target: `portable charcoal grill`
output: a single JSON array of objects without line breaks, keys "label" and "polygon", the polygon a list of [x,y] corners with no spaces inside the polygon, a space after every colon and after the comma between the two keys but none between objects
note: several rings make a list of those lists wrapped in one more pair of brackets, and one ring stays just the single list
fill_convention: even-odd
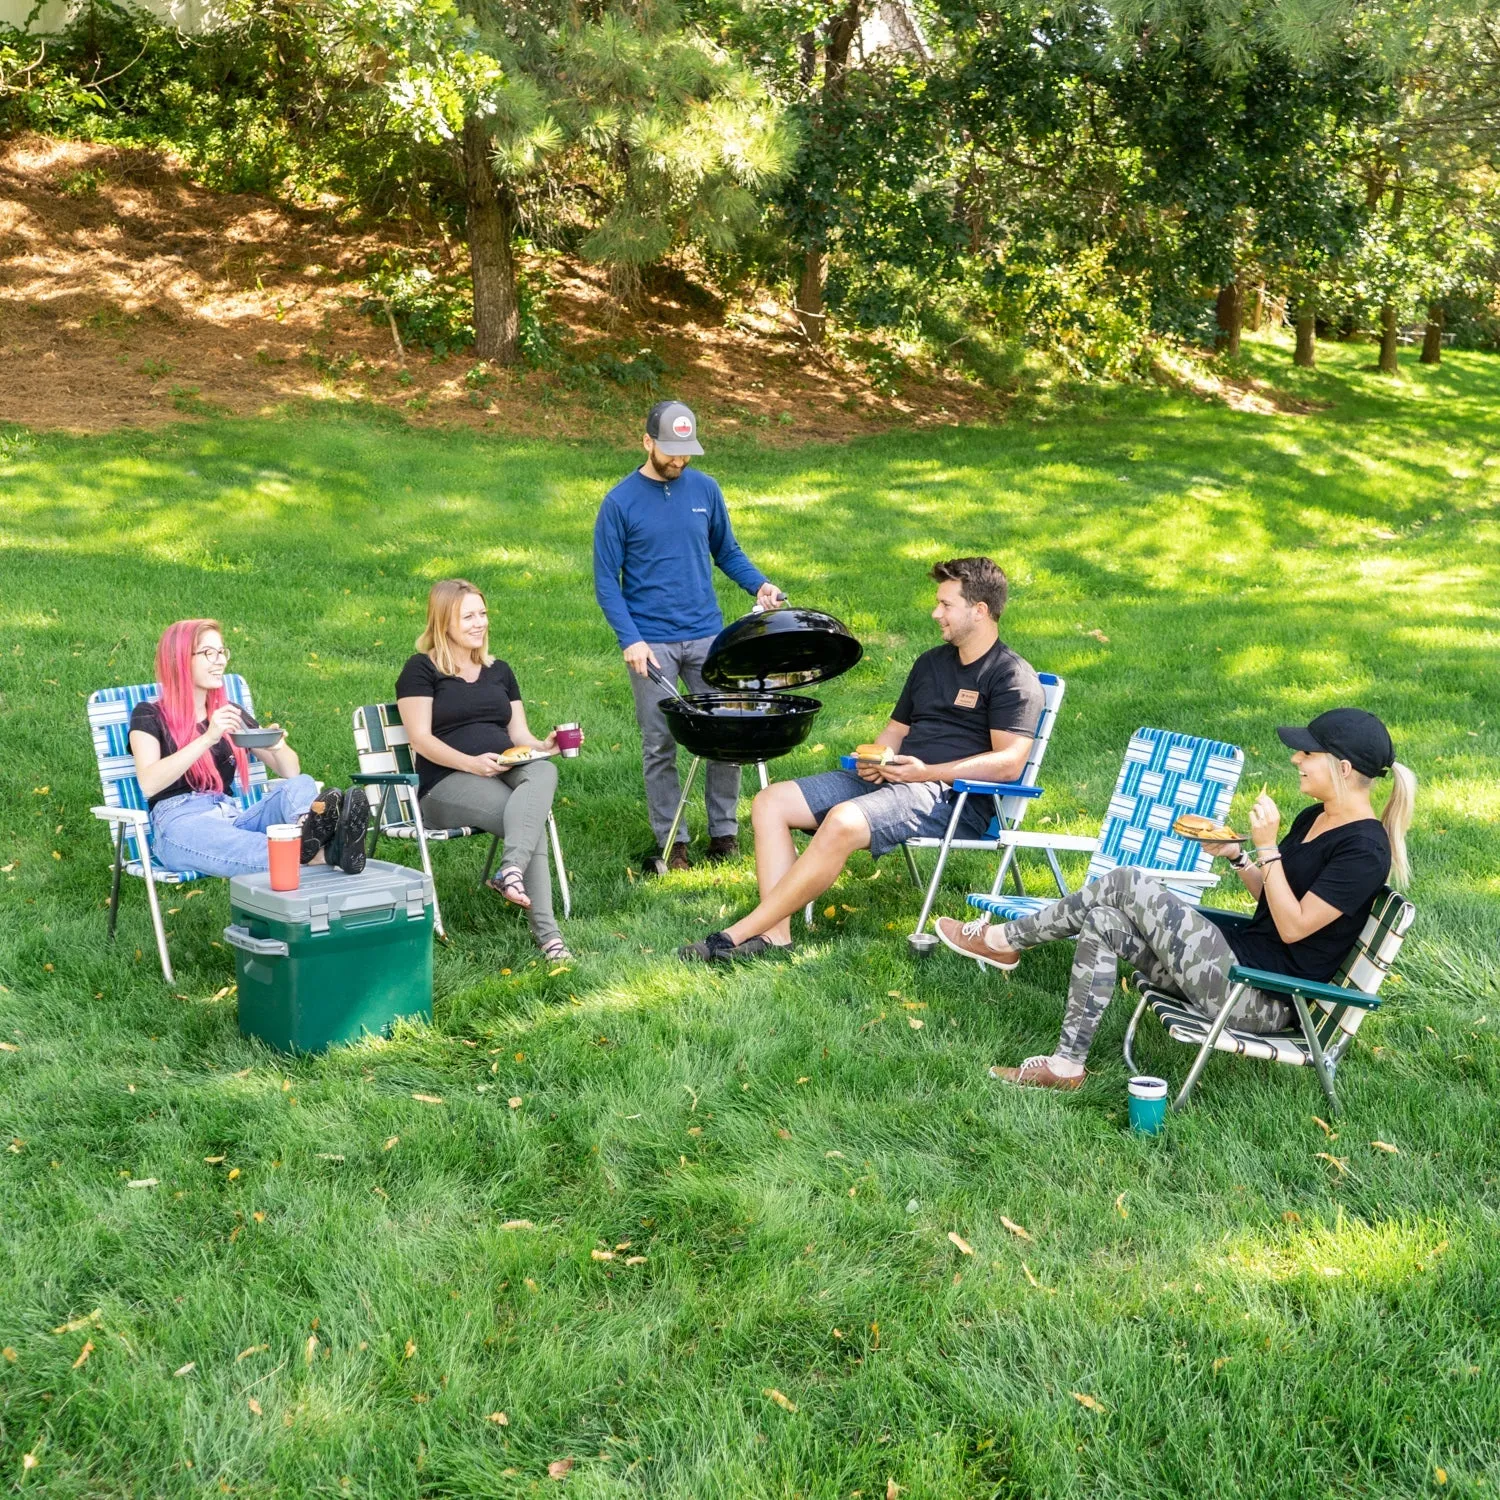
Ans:
[{"label": "portable charcoal grill", "polygon": [[768,611],[756,609],[727,626],[714,639],[703,666],[703,678],[722,691],[681,696],[659,670],[651,669],[651,678],[670,692],[660,705],[674,740],[693,756],[662,854],[655,862],[658,873],[665,872],[665,856],[673,846],[700,763],[705,760],[738,765],[757,764],[762,788],[767,784],[765,762],[790,752],[805,740],[823,703],[785,690],[837,678],[862,658],[861,644],[841,621],[821,611],[784,606]]}]

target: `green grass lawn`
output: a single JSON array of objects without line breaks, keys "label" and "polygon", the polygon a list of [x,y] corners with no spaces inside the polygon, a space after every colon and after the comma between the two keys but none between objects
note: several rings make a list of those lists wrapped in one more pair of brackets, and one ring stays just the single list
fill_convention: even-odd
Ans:
[{"label": "green grass lawn", "polygon": [[[807,773],[883,724],[912,656],[935,641],[925,569],[942,556],[989,551],[1014,580],[1004,637],[1070,684],[1035,819],[1076,833],[1095,830],[1130,731],[1143,722],[1233,740],[1288,810],[1296,788],[1273,727],[1349,701],[1381,713],[1423,783],[1412,847],[1419,918],[1381,1008],[1346,1059],[1335,1139],[1311,1075],[1216,1058],[1193,1107],[1153,1140],[1126,1131],[1121,1003],[1108,1016],[1078,1096],[996,1092],[983,1067],[1051,1048],[1069,954],[1045,949],[1008,980],[941,954],[918,966],[903,945],[917,903],[897,861],[857,856],[791,963],[716,973],[679,966],[671,952],[752,899],[751,861],[649,884],[630,873],[648,842],[628,682],[590,592],[589,539],[597,499],[634,456],[593,445],[419,432],[338,413],[86,438],[0,434],[0,1137],[0,1479],[50,1495],[867,1497],[1488,1494],[1500,1481],[1500,1241],[1497,1235],[1500,850],[1500,359],[1457,355],[1384,382],[1368,348],[1328,348],[1316,374],[1258,346],[1249,361],[1319,410],[1260,416],[1144,389],[1004,425],[782,451],[707,439],[746,550],[797,600],[841,615],[867,645],[862,665],[828,688],[812,741],[775,771]],[[104,944],[107,853],[83,700],[95,686],[148,679],[156,634],[178,615],[220,616],[261,711],[290,725],[306,771],[334,779],[352,770],[351,708],[390,695],[433,579],[457,572],[480,582],[535,727],[576,716],[590,734],[584,758],[563,766],[559,820],[576,888],[572,968],[539,966],[518,915],[475,889],[479,840],[434,851],[452,942],[437,953],[436,1024],[322,1058],[285,1059],[238,1037],[223,882],[169,895],[177,986],[160,981],[140,883],[128,882],[118,947]],[[1179,1079],[1191,1056],[1150,1029],[1141,1059]],[[987,869],[958,860],[946,909]]]}]

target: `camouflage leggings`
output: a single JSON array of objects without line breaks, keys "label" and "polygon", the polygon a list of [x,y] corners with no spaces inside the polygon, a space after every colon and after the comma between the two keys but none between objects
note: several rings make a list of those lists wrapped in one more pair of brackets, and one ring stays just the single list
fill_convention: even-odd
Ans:
[{"label": "camouflage leggings", "polygon": [[[1161,880],[1129,867],[1120,867],[1028,917],[1002,925],[1004,942],[1018,951],[1055,939],[1078,937],[1057,1056],[1082,1064],[1115,989],[1120,959],[1130,962],[1154,988],[1181,998],[1192,1009],[1212,1019],[1229,993],[1228,971],[1236,959],[1221,929],[1199,910],[1167,890]],[[1290,1022],[1290,1008],[1277,997],[1247,988],[1229,1016],[1232,1027],[1258,1033],[1279,1031]]]}]

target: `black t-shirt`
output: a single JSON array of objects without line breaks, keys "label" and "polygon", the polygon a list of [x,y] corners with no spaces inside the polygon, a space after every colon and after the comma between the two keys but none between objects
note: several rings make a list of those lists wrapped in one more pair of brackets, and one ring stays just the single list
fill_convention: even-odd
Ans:
[{"label": "black t-shirt", "polygon": [[[426,653],[416,653],[407,660],[396,682],[396,698],[423,697],[432,698],[432,734],[446,745],[465,754],[501,753],[514,744],[506,729],[512,717],[512,704],[521,701],[521,691],[509,665],[499,659],[481,668],[478,678],[471,684],[460,677],[443,674]],[[453,771],[416,754],[415,765],[420,778],[418,794],[421,798]]]},{"label": "black t-shirt", "polygon": [[[151,701],[137,704],[132,712],[129,727],[131,733],[142,732],[156,739],[160,744],[163,757],[171,755],[179,748],[162,717],[157,702]],[[226,792],[232,794],[236,768],[232,744],[226,735],[211,748],[211,755]],[[183,777],[148,799],[148,809],[167,799],[198,791]],[[207,720],[196,726],[198,733],[207,728]]]},{"label": "black t-shirt", "polygon": [[964,666],[956,647],[947,643],[926,652],[915,660],[891,718],[910,727],[899,751],[931,763],[945,763],[992,751],[991,730],[1035,736],[1044,704],[1043,689],[1035,669],[999,639],[985,655]]},{"label": "black t-shirt", "polygon": [[1246,927],[1225,928],[1225,936],[1241,965],[1321,982],[1330,981],[1355,943],[1390,870],[1390,846],[1384,827],[1376,819],[1364,819],[1330,829],[1307,842],[1307,832],[1323,808],[1315,803],[1299,812],[1279,845],[1286,882],[1299,901],[1310,890],[1343,914],[1303,940],[1288,944],[1278,934],[1263,893],[1251,921]]}]

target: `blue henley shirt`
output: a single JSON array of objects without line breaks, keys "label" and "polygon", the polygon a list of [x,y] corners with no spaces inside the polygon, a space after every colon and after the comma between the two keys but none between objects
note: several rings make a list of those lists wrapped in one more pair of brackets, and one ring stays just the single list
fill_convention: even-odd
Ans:
[{"label": "blue henley shirt", "polygon": [[638,642],[673,643],[715,635],[724,624],[713,586],[712,563],[753,596],[766,581],[734,539],[723,494],[715,480],[690,466],[670,483],[654,480],[636,470],[607,493],[597,517],[594,534],[594,581],[596,598],[623,650]]}]

